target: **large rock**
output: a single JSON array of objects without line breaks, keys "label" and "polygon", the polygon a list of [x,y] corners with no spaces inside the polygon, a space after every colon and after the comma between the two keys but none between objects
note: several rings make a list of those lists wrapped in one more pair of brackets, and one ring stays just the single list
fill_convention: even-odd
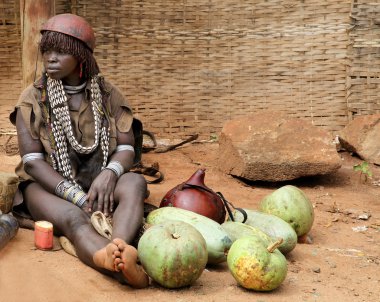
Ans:
[{"label": "large rock", "polygon": [[313,125],[309,122],[296,118],[291,119],[286,114],[272,111],[264,111],[257,114],[252,114],[245,117],[229,121],[223,127],[219,140],[219,166],[222,171],[228,174],[255,181],[281,181],[290,180],[305,176],[320,175],[332,173],[341,167],[341,160],[338,154],[331,135],[326,131]]},{"label": "large rock", "polygon": [[357,117],[352,121],[340,132],[339,137],[339,141],[342,147],[348,151],[355,153],[362,159],[370,163],[380,164],[380,114],[376,114],[372,115],[361,116]]}]

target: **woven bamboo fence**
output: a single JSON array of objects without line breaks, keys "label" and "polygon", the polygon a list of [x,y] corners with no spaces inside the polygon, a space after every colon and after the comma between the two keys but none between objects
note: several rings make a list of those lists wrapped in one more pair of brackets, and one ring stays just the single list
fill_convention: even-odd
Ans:
[{"label": "woven bamboo fence", "polygon": [[0,106],[6,104],[13,104],[21,91],[21,38],[19,14],[19,1],[9,0],[2,0],[0,3]]},{"label": "woven bamboo fence", "polygon": [[[94,27],[97,38],[96,57],[104,75],[121,89],[132,104],[135,113],[143,122],[145,128],[154,132],[161,137],[174,138],[194,133],[206,138],[219,133],[226,120],[267,109],[286,111],[289,115],[311,120],[314,124],[334,132],[344,127],[354,114],[370,114],[378,109],[376,94],[380,93],[379,81],[377,45],[376,0],[366,4],[364,0],[312,0],[306,1],[254,0],[195,0],[191,1],[165,0],[148,1],[144,0],[74,0],[70,1],[56,0],[56,13],[71,12],[84,16]],[[4,4],[0,9],[0,62],[0,97],[2,103],[16,100],[19,94],[20,80],[19,46],[18,10],[13,1],[3,0]],[[12,84],[11,92],[3,89]]]},{"label": "woven bamboo fence", "polygon": [[376,1],[352,0],[351,18],[352,18],[349,34],[350,39],[349,58],[350,65],[347,82],[347,101],[350,116],[372,114],[380,112],[380,22],[380,1]]}]

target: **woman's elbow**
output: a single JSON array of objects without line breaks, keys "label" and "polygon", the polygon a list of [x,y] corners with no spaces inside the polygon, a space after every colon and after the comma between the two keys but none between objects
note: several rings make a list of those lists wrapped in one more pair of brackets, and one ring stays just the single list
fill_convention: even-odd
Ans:
[{"label": "woman's elbow", "polygon": [[24,169],[27,174],[33,177],[33,175],[37,172],[35,171],[41,170],[38,168],[42,166],[40,164],[39,162],[43,160],[32,160],[34,161],[30,161],[24,164]]}]

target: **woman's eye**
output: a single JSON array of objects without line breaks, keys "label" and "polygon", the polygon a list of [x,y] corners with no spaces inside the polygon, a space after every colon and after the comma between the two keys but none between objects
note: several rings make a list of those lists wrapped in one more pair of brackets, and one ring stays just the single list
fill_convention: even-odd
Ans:
[{"label": "woman's eye", "polygon": [[58,55],[62,55],[66,53],[61,49],[51,49],[50,52],[54,52]]}]

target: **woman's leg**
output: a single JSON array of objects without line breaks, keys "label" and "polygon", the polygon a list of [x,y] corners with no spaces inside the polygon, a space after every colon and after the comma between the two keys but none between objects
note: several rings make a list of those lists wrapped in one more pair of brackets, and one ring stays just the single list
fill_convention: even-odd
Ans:
[{"label": "woman's leg", "polygon": [[143,220],[144,204],[147,188],[146,180],[143,176],[133,173],[126,173],[121,176],[115,188],[114,196],[117,206],[113,215],[113,226],[112,237],[113,241],[118,247],[121,254],[115,253],[116,258],[115,262],[117,269],[122,272],[127,280],[130,280],[132,276],[136,284],[147,286],[149,282],[149,279],[141,266],[137,264],[138,259],[138,254],[136,248],[130,245],[142,225]]},{"label": "woman's leg", "polygon": [[144,206],[144,202],[147,190],[147,186],[145,178],[142,175],[134,173],[126,173],[121,176],[117,183],[114,194],[114,197],[117,204],[117,207],[113,215],[113,227],[112,238],[121,238],[129,244],[131,244],[143,222]]},{"label": "woman's leg", "polygon": [[55,232],[66,236],[74,245],[79,258],[88,265],[95,268],[92,260],[92,256],[95,252],[108,244],[109,240],[99,235],[92,226],[89,218],[83,210],[73,204],[45,191],[38,183],[32,183],[24,190],[24,198],[26,205],[34,220],[47,220],[53,224]]},{"label": "woman's leg", "polygon": [[119,250],[118,244],[110,241],[98,234],[92,226],[89,218],[85,212],[76,206],[46,191],[38,183],[32,183],[24,190],[24,200],[34,220],[46,220],[52,223],[56,232],[65,235],[74,245],[78,256],[81,261],[100,272],[114,277],[120,281],[125,281],[136,287],[143,287],[143,285],[133,282],[133,275],[128,278],[132,280],[125,280],[125,274],[118,272],[117,265],[120,263],[115,261],[124,250]]}]

